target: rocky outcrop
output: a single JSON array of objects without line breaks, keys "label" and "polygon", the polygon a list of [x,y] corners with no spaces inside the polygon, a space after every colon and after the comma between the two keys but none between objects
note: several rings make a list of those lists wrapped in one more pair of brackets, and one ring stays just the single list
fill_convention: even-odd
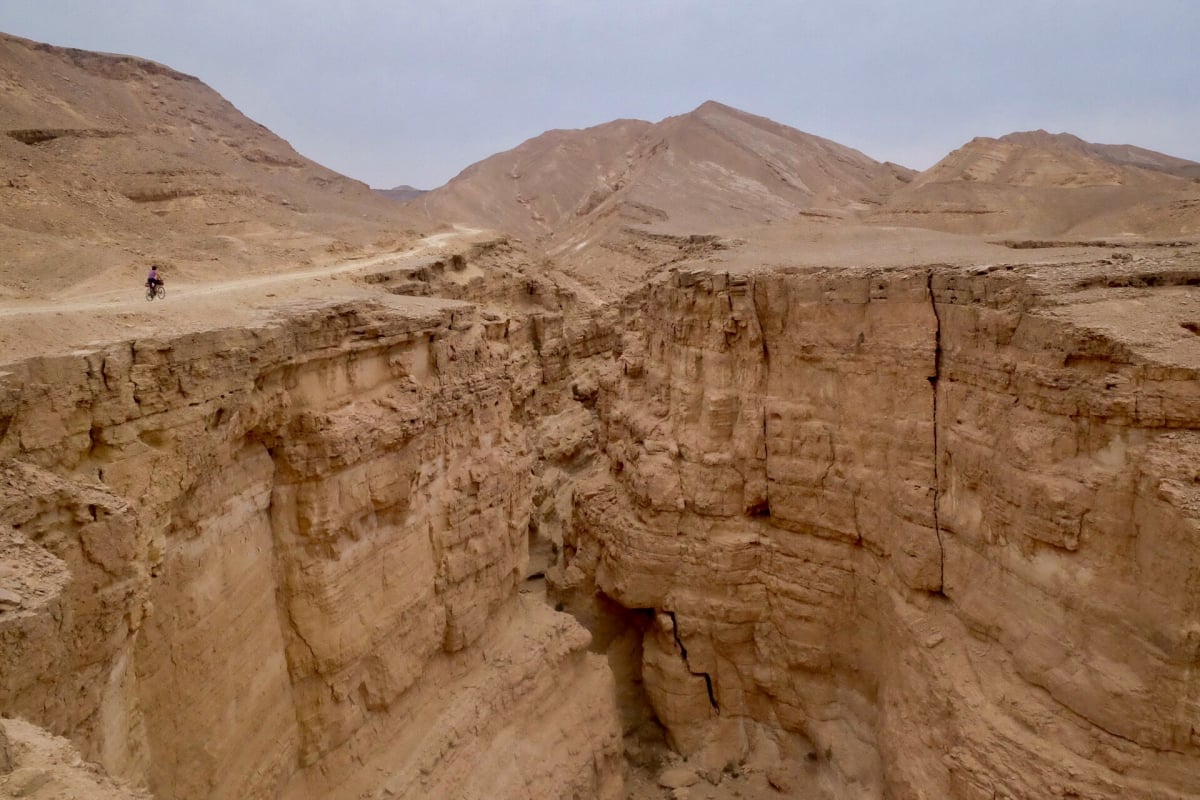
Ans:
[{"label": "rocky outcrop", "polygon": [[381,294],[370,306],[298,306],[262,326],[103,346],[8,366],[0,408],[0,554],[0,707],[70,738],[113,773],[145,781],[158,797],[620,797],[621,755],[658,730],[685,763],[665,777],[674,789],[751,766],[774,786],[817,797],[1187,798],[1200,793],[1197,483],[1200,351],[1185,323],[1167,351],[1126,323],[1104,327],[1125,305],[1156,309],[1147,326],[1178,310],[1194,274],[1179,264],[1150,273],[1125,261],[1100,267],[674,270],[613,306],[584,310],[553,291],[551,309],[532,307],[520,281],[501,287],[506,306]]},{"label": "rocky outcrop", "polygon": [[33,800],[50,800],[54,798],[77,797],[92,800],[147,800],[149,795],[107,776],[96,765],[82,762],[77,751],[68,741],[49,735],[43,730],[20,719],[0,719],[0,795],[13,798],[29,798]]},{"label": "rocky outcrop", "polygon": [[848,270],[739,275],[680,271],[636,300],[637,329],[597,406],[604,430],[604,466],[580,483],[556,584],[566,596],[600,594],[651,616],[640,664],[645,691],[674,748],[711,775],[748,758],[755,746],[811,762],[810,789],[847,797],[1188,797],[1200,791],[1196,658],[1195,482],[1189,464],[1200,400],[1196,371],[1157,363],[1109,337],[1050,318],[1036,280],[1005,270],[972,274],[936,268],[892,271]]},{"label": "rocky outcrop", "polygon": [[[389,752],[385,771],[369,774],[373,790],[394,780],[435,787],[480,759],[502,760],[507,781],[544,787],[547,795],[617,796],[619,743],[610,673],[588,649],[588,636],[571,618],[518,598],[526,576],[533,454],[527,441],[526,408],[542,382],[528,326],[485,324],[474,307],[442,300],[368,308],[301,308],[261,328],[224,330],[167,341],[139,341],[14,365],[7,380],[2,449],[9,548],[32,552],[27,583],[48,587],[35,606],[0,615],[4,666],[0,688],[3,707],[75,739],[110,771],[146,781],[158,797],[338,796],[362,763],[400,738],[379,734],[420,720],[421,747]],[[543,713],[550,690],[571,692],[573,700]],[[546,745],[517,756],[503,742],[526,739]],[[493,796],[457,779],[463,796]],[[557,718],[565,734],[541,727]]]}]

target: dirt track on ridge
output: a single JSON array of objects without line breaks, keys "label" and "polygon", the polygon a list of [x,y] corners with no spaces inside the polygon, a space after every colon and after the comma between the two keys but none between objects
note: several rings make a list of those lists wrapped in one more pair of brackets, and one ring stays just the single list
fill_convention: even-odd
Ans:
[{"label": "dirt track on ridge", "polygon": [[[0,364],[27,357],[67,352],[93,342],[171,334],[239,321],[300,301],[346,299],[366,296],[371,291],[353,279],[370,268],[397,266],[431,256],[482,231],[461,226],[452,231],[427,236],[409,250],[338,262],[320,267],[212,282],[174,282],[167,273],[167,298],[149,303],[140,284],[53,301],[0,301]],[[429,301],[412,297],[414,306],[426,305]]]}]

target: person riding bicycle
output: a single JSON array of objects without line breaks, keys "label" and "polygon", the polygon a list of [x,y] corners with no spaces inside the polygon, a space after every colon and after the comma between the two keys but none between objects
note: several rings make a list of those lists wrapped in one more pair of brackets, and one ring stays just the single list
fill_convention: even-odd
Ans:
[{"label": "person riding bicycle", "polygon": [[156,289],[163,284],[163,280],[159,277],[157,264],[152,266],[147,277],[146,284],[149,288]]}]

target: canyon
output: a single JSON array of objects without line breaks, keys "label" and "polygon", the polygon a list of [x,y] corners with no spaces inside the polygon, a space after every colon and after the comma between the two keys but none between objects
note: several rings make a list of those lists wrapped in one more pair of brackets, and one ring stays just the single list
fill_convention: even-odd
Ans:
[{"label": "canyon", "polygon": [[[1,36],[0,63],[19,125],[0,137],[0,165],[12,173],[0,219],[0,403],[0,796],[128,798],[814,798],[1062,798],[1176,800],[1200,796],[1200,249],[1195,225],[1200,164],[1041,132],[973,141],[921,174],[714,102],[656,124],[632,120],[541,136],[399,206],[304,159],[196,80],[145,60],[72,51]],[[169,296],[159,303],[111,286],[143,248],[147,220],[164,230]],[[115,188],[134,178],[173,190],[137,198]],[[142,142],[146,171],[128,168],[127,137]],[[59,179],[84,163],[100,190]],[[100,261],[72,273],[70,255],[93,247]],[[62,283],[29,281],[52,261]]]},{"label": "canyon", "polygon": [[746,763],[811,797],[1191,797],[1200,791],[1196,531],[1200,345],[1192,331],[1200,258],[1195,249],[1137,258],[977,267],[747,268],[737,258],[670,269],[617,304],[585,306],[531,278],[521,293],[485,294],[506,282],[490,247],[474,248],[476,301],[377,292],[369,302],[307,302],[266,322],[107,344],[6,364],[0,431],[6,592],[0,626],[0,707],[77,742],[86,757],[164,797],[621,797],[623,755],[658,725],[671,749],[713,784]]}]

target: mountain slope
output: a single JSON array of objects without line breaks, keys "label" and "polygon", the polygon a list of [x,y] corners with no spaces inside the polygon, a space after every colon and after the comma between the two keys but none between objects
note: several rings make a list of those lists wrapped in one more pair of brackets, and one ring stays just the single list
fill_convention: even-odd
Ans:
[{"label": "mountain slope", "polygon": [[823,209],[836,214],[871,208],[900,186],[913,173],[895,165],[882,164],[837,143],[710,101],[689,113],[654,123],[625,119],[578,131],[551,131],[476,164],[418,202],[430,217],[488,225],[555,244],[583,244],[631,225],[663,233],[706,233],[792,217],[801,211]]},{"label": "mountain slope", "polygon": [[306,159],[265,128],[253,122],[199,80],[145,59],[55,47],[0,33],[0,263],[0,297],[35,294],[85,281],[139,281],[143,266],[150,261],[167,262],[171,275],[282,268],[393,236],[401,225],[395,204],[373,194],[369,188]]},{"label": "mountain slope", "polygon": [[1036,131],[1010,134],[998,139],[977,137],[918,176],[873,216],[878,220],[965,233],[1019,233],[1042,236],[1141,234],[1155,237],[1200,234],[1200,164],[1129,145],[1092,144],[1072,135]]},{"label": "mountain slope", "polygon": [[402,202],[406,202],[420,197],[426,194],[428,190],[423,190],[406,184],[394,187],[390,189],[375,189],[376,193],[395,201]]},{"label": "mountain slope", "polygon": [[653,125],[639,120],[618,120],[583,130],[552,130],[530,139],[513,149],[495,155],[469,166],[447,184],[431,191],[414,203],[432,219],[459,221],[499,228],[530,238],[551,234],[587,204],[594,190],[616,181],[631,157],[631,148]]}]

